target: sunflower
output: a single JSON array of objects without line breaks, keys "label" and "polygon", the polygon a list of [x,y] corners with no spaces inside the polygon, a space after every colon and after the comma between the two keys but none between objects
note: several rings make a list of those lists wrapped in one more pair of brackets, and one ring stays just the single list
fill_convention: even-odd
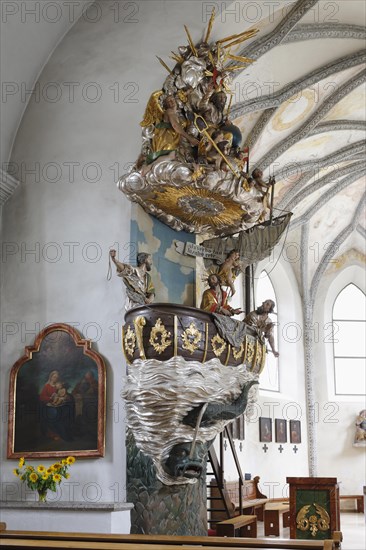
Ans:
[{"label": "sunflower", "polygon": [[19,475],[18,469],[13,469],[13,474],[18,477]]},{"label": "sunflower", "polygon": [[33,483],[35,483],[38,479],[38,475],[34,472],[32,472],[29,476],[29,480]]},{"label": "sunflower", "polygon": [[68,456],[70,457],[67,457],[66,461],[68,465],[70,465],[74,464],[75,460],[76,459],[72,456]]},{"label": "sunflower", "polygon": [[57,471],[61,469],[62,467],[63,466],[59,463],[56,463],[53,465],[54,471]]},{"label": "sunflower", "polygon": [[24,457],[21,457],[19,461],[19,463],[18,467],[21,468],[22,468],[25,462],[25,461]]},{"label": "sunflower", "polygon": [[53,481],[58,482],[62,481],[60,480],[62,479],[60,474],[54,474],[53,477]]},{"label": "sunflower", "polygon": [[39,465],[37,468],[37,471],[42,474],[46,471],[46,469],[43,465]]},{"label": "sunflower", "polygon": [[65,476],[66,479],[69,479],[70,478],[70,474],[68,473],[66,473]]},{"label": "sunflower", "polygon": [[46,471],[42,476],[42,480],[47,480],[49,477],[49,475]]},{"label": "sunflower", "polygon": [[50,467],[46,470],[47,474],[51,475],[53,472],[52,467]]},{"label": "sunflower", "polygon": [[61,462],[62,465],[64,466],[68,464],[66,459],[63,459]]},{"label": "sunflower", "polygon": [[34,470],[33,466],[26,466],[26,470],[30,471],[28,472],[33,472]]}]

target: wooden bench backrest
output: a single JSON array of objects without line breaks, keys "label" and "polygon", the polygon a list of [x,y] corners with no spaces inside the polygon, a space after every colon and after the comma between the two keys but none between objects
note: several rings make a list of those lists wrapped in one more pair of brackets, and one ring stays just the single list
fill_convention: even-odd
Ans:
[{"label": "wooden bench backrest", "polygon": [[[257,476],[251,480],[244,481],[242,488],[242,496],[243,500],[250,500],[262,498],[267,498],[259,489],[258,485],[259,481],[259,476]],[[239,481],[224,481],[225,488],[232,502],[237,502],[239,493]],[[210,485],[214,485],[217,482],[213,481]]]},{"label": "wooden bench backrest", "polygon": [[66,548],[75,549],[134,550],[165,550],[178,549],[183,546],[202,546],[206,550],[214,549],[231,548],[268,549],[273,550],[285,549],[300,550],[334,550],[334,541],[283,540],[279,539],[274,540],[266,539],[236,538],[206,537],[188,537],[157,535],[129,535],[109,534],[46,532],[14,531],[1,531],[0,536],[0,547],[27,548]]},{"label": "wooden bench backrest", "polygon": [[[252,480],[248,481],[245,481],[242,488],[242,492],[243,500],[256,499],[256,486]],[[238,502],[238,493],[239,485],[238,481],[227,481],[226,484],[226,489],[229,495],[232,502]]]},{"label": "wooden bench backrest", "polygon": [[[258,489],[259,476],[257,476],[251,480],[245,480],[242,489],[242,499],[243,509],[254,506],[252,502],[246,506],[246,501],[250,501],[268,498]],[[212,525],[217,521],[221,521],[227,519],[227,513],[221,510],[225,507],[220,500],[216,500],[220,495],[220,493],[215,480],[211,480],[210,495],[214,500],[211,500],[211,515]],[[229,513],[231,517],[236,516],[239,505],[239,480],[237,481],[224,481],[224,490],[227,494],[229,503],[228,504]],[[248,511],[246,513],[253,513]]]},{"label": "wooden bench backrest", "polygon": [[[248,480],[244,481],[242,488],[242,496],[243,500],[252,500],[262,498],[267,498],[259,489],[258,485],[260,477],[256,476],[253,480]],[[224,483],[230,497],[233,502],[238,502],[239,481],[228,481]]]}]

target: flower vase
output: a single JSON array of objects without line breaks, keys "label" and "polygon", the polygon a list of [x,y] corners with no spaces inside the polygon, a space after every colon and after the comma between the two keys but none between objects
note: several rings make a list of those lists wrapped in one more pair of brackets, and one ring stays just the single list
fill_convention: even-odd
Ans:
[{"label": "flower vase", "polygon": [[39,503],[40,502],[46,502],[47,500],[47,490],[38,490]]}]

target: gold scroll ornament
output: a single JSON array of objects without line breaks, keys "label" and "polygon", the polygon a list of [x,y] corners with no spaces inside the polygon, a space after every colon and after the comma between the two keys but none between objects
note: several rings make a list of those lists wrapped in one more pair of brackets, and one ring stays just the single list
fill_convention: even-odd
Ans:
[{"label": "gold scroll ornament", "polygon": [[211,340],[212,349],[217,358],[218,357],[222,356],[221,355],[224,351],[226,347],[226,343],[224,339],[219,336],[219,334],[216,334]]},{"label": "gold scroll ornament", "polygon": [[255,355],[255,343],[254,339],[252,340],[248,340],[247,343],[246,355],[245,359],[248,363],[252,363],[253,360]]},{"label": "gold scroll ornament", "polygon": [[137,340],[137,344],[139,349],[139,354],[142,359],[146,359],[143,342],[143,328],[146,324],[146,319],[142,316],[138,316],[133,322],[135,330]]},{"label": "gold scroll ornament", "polygon": [[134,332],[132,331],[130,326],[128,326],[128,328],[124,336],[124,348],[127,354],[132,357],[133,356],[136,345],[136,337]]},{"label": "gold scroll ornament", "polygon": [[199,344],[202,338],[202,336],[200,332],[196,326],[192,321],[187,329],[182,333],[182,337],[183,343],[182,348],[188,350],[192,354],[199,348]]},{"label": "gold scroll ornament", "polygon": [[312,536],[315,537],[318,531],[327,531],[330,527],[330,517],[326,510],[321,506],[319,504],[313,503],[316,513],[310,512],[311,505],[306,505],[301,508],[298,513],[296,519],[296,523],[297,529],[302,531],[306,531],[310,530]]},{"label": "gold scroll ornament", "polygon": [[245,342],[244,340],[241,344],[240,348],[233,348],[233,355],[235,360],[240,360],[245,350]]},{"label": "gold scroll ornament", "polygon": [[[151,330],[149,342],[157,353],[160,354],[164,352],[166,348],[172,344],[172,340],[169,340],[171,333],[167,331],[165,327],[160,318],[158,318],[154,326]],[[160,341],[158,340],[160,336]]]}]

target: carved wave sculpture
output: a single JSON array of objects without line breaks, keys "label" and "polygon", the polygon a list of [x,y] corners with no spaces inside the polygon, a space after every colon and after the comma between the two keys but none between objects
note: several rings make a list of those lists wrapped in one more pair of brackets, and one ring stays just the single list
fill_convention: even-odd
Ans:
[{"label": "carved wave sculpture", "polygon": [[194,308],[170,304],[156,303],[148,306],[135,307],[126,313],[122,336],[123,348],[128,364],[127,380],[122,395],[125,400],[127,432],[127,499],[135,504],[131,514],[131,533],[182,535],[203,535],[207,533],[206,488],[206,467],[208,452],[215,438],[226,425],[244,412],[248,404],[255,401],[259,375],[264,365],[266,347],[249,326],[240,346],[236,349],[218,332],[212,315]]}]

